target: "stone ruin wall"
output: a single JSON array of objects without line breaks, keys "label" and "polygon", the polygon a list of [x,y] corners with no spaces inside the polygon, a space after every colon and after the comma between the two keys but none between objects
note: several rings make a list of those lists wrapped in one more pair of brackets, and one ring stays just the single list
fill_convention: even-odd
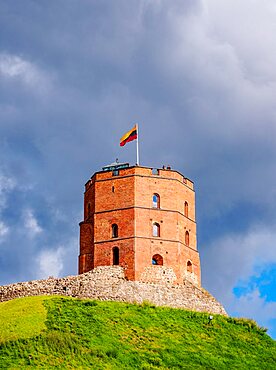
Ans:
[{"label": "stone ruin wall", "polygon": [[222,305],[210,294],[205,290],[196,286],[188,280],[183,283],[178,285],[173,283],[174,277],[171,271],[163,266],[154,266],[154,273],[149,269],[144,276],[144,281],[129,281],[125,279],[124,268],[117,266],[102,266],[84,274],[62,278],[51,278],[0,286],[0,302],[10,300],[15,298],[40,295],[58,295],[103,300],[107,300],[134,303],[142,303],[146,301],[150,302],[158,306],[167,306],[217,314],[227,315]]}]

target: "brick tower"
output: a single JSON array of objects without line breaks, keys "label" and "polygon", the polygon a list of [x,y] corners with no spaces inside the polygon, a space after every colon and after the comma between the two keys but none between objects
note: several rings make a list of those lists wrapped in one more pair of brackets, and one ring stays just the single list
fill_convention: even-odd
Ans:
[{"label": "brick tower", "polygon": [[125,275],[128,280],[149,281],[155,281],[158,276],[180,284],[187,279],[200,286],[200,262],[196,242],[195,201],[195,195],[192,182],[177,171],[166,168],[156,170],[151,168],[115,163],[95,173],[85,185],[84,202],[84,220],[80,224],[80,240],[79,273],[87,272],[98,266],[120,265],[125,268]]}]

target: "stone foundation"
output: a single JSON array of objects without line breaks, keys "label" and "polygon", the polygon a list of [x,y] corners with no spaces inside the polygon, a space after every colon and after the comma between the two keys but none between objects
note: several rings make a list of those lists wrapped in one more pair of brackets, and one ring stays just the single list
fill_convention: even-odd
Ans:
[{"label": "stone foundation", "polygon": [[[158,279],[152,282],[140,281],[129,281],[125,279],[124,269],[118,266],[102,266],[84,274],[62,278],[52,278],[12,284],[5,286],[0,286],[0,302],[10,300],[15,298],[40,295],[59,295],[104,300],[118,301],[134,303],[140,303],[147,301],[159,306],[167,306],[217,314],[227,315],[226,311],[220,303],[210,294],[202,288],[198,287],[187,280],[182,284],[177,285],[173,284],[174,276],[167,271],[163,272],[162,268],[160,268]],[[147,277],[147,272],[145,272],[145,281]]]},{"label": "stone foundation", "polygon": [[150,283],[158,283],[163,284],[174,283],[177,279],[175,274],[172,268],[170,268],[163,266],[153,265],[148,267],[144,268],[144,271],[141,275],[140,280],[141,282]]}]

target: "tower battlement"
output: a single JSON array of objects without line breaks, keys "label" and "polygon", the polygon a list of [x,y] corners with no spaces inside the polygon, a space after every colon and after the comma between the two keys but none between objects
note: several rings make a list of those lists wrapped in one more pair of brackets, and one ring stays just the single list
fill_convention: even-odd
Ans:
[{"label": "tower battlement", "polygon": [[[173,170],[169,167],[165,168],[152,168],[139,166],[135,166],[129,167],[127,162],[124,167],[120,163],[118,167],[115,163],[108,166],[102,168],[106,169],[102,171],[97,172],[91,176],[91,180],[90,178],[85,185],[85,191],[97,180],[106,180],[115,176],[119,176],[121,177],[133,175],[142,176],[147,176],[151,177],[156,176],[159,178],[173,179],[182,183],[193,190],[194,186],[193,182],[189,179],[183,176],[180,172]],[[111,170],[106,170],[108,168]]]}]

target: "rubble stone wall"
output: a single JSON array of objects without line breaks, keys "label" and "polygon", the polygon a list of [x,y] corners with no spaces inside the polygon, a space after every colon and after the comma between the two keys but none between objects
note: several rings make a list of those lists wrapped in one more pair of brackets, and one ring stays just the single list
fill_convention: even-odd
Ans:
[{"label": "rubble stone wall", "polygon": [[[165,272],[166,279],[157,282],[139,281],[129,281],[125,279],[124,268],[117,266],[100,266],[89,272],[79,275],[60,278],[50,278],[43,280],[37,280],[12,284],[4,286],[0,286],[0,302],[10,300],[15,298],[40,295],[59,295],[104,300],[108,300],[135,303],[140,303],[147,301],[159,306],[167,306],[217,314],[227,315],[222,305],[210,294],[202,288],[198,287],[187,280],[182,284],[174,284],[169,276],[169,272]],[[160,275],[164,272],[160,270]]]}]

